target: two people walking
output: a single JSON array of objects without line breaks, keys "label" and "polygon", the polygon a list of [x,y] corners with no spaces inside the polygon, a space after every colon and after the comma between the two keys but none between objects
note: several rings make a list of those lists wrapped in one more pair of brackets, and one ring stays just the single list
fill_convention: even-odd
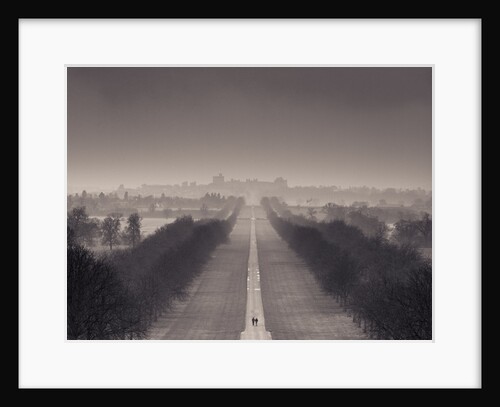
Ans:
[{"label": "two people walking", "polygon": [[258,318],[256,317],[252,317],[252,324],[253,326],[257,326],[258,324]]}]

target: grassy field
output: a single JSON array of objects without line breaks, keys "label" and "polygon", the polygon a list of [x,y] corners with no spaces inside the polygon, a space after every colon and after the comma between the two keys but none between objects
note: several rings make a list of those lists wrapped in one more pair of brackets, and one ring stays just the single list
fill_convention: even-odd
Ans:
[{"label": "grassy field", "polygon": [[306,266],[277,234],[268,221],[262,219],[256,221],[257,244],[261,279],[262,298],[266,320],[266,329],[271,332],[273,340],[330,340],[367,339],[363,332],[342,309],[333,298],[324,293]]},{"label": "grassy field", "polygon": [[158,320],[152,327],[150,331],[150,339],[177,340],[238,340],[245,327],[246,301],[246,285],[249,249],[250,229],[250,220],[239,218],[230,236],[230,241],[218,247],[190,288],[190,292],[186,300],[177,302],[172,310]]}]

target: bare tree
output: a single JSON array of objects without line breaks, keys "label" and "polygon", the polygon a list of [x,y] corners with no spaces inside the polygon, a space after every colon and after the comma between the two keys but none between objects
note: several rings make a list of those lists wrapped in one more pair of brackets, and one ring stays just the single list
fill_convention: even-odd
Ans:
[{"label": "bare tree", "polygon": [[317,212],[315,208],[311,207],[308,207],[307,210],[307,214],[309,219],[312,220],[316,220],[316,216],[315,216]]},{"label": "bare tree", "polygon": [[327,203],[327,204],[323,206],[322,210],[326,215],[326,221],[338,220],[345,221],[347,216],[348,210],[345,206],[341,206],[333,203]]},{"label": "bare tree", "polygon": [[82,246],[68,240],[67,259],[67,339],[140,339],[145,337],[147,326],[143,320],[135,297],[121,282],[111,264],[104,260],[96,257],[93,253]]},{"label": "bare tree", "polygon": [[113,247],[113,244],[117,244],[119,242],[120,222],[120,218],[116,216],[112,217],[108,215],[103,221],[101,226],[102,238],[102,243],[110,246],[111,251]]},{"label": "bare tree", "polygon": [[363,213],[363,209],[357,209],[351,211],[348,215],[349,224],[357,227],[362,230],[364,234],[370,237],[374,237],[377,236],[381,238],[385,236],[386,232],[386,227],[385,223],[380,221],[377,217],[370,216]]},{"label": "bare tree", "polygon": [[209,213],[208,206],[204,203],[203,203],[200,209],[200,212],[203,217],[207,217]]},{"label": "bare tree", "polygon": [[141,225],[142,218],[140,217],[138,213],[132,213],[127,220],[127,225],[125,229],[125,234],[128,240],[133,247],[140,241]]},{"label": "bare tree", "polygon": [[421,234],[422,235],[423,243],[423,247],[431,247],[432,245],[432,219],[431,219],[429,214],[428,213],[424,213],[421,220],[417,221],[416,223],[416,227]]},{"label": "bare tree", "polygon": [[72,229],[72,236],[76,243],[83,244],[90,246],[94,246],[94,239],[98,237],[99,227],[99,220],[89,218],[85,206],[81,206],[72,209],[68,214],[67,223],[68,229]]},{"label": "bare tree", "polygon": [[100,223],[98,219],[89,219],[83,226],[82,230],[83,234],[82,238],[86,246],[94,246],[95,240],[99,235],[100,227]]},{"label": "bare tree", "polygon": [[67,225],[73,232],[73,237],[77,243],[83,243],[85,229],[85,225],[88,223],[89,219],[85,205],[80,207],[74,207],[68,215],[67,221]]},{"label": "bare tree", "polygon": [[416,227],[416,222],[410,220],[402,219],[394,224],[394,231],[392,236],[394,240],[398,243],[402,245],[413,245],[417,246],[418,244],[419,233]]},{"label": "bare tree", "polygon": [[395,229],[393,236],[396,241],[401,244],[411,244],[417,247],[431,247],[432,243],[432,220],[429,214],[425,213],[420,220],[408,220],[402,219],[394,224]]}]

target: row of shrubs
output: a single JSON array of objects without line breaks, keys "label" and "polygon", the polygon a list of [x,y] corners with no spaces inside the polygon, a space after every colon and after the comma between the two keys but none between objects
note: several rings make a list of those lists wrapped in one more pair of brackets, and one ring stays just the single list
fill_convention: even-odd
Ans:
[{"label": "row of shrubs", "polygon": [[421,256],[417,250],[408,245],[396,245],[381,236],[367,237],[357,228],[339,220],[331,222],[318,222],[290,214],[286,217],[277,215],[277,211],[283,212],[280,202],[274,198],[264,198],[261,202],[272,225],[278,233],[307,263],[324,290],[334,296],[359,325],[363,327],[370,337],[378,339],[432,339],[432,269],[431,262]]},{"label": "row of shrubs", "polygon": [[174,223],[162,227],[135,247],[125,250],[113,252],[99,257],[81,245],[72,241],[68,241],[68,254],[67,331],[68,339],[145,339],[150,325],[161,314],[168,311],[174,300],[185,296],[190,283],[196,277],[214,249],[220,244],[226,241],[235,223],[239,212],[244,203],[243,198],[234,200],[231,215],[225,219],[207,219],[196,222],[190,217],[179,218]]}]

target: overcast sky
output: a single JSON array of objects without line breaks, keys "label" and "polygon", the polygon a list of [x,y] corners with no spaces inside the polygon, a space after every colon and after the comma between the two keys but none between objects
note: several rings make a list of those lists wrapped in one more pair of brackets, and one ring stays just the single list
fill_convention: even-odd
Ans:
[{"label": "overcast sky", "polygon": [[211,182],[212,175],[221,172],[228,178],[273,180],[280,175],[288,180],[290,185],[321,185],[395,187],[432,189],[432,68],[291,68],[287,67],[217,68],[124,68],[114,67],[104,68],[68,67],[68,159],[68,185],[115,188],[120,184],[130,187],[146,184],[171,184],[192,181],[205,184]]}]

